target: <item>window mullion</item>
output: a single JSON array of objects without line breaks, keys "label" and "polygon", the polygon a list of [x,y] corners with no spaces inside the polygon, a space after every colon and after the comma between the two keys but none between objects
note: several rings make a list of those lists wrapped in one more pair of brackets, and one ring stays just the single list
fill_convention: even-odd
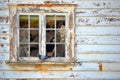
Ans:
[{"label": "window mullion", "polygon": [[18,49],[19,47],[18,51],[19,49],[18,53],[18,57],[20,57],[20,15],[16,16],[18,17],[18,26],[19,26],[17,30],[18,34]]},{"label": "window mullion", "polygon": [[[41,30],[42,34],[41,32],[42,36],[42,41],[41,42],[42,48],[41,52],[43,52],[40,54],[46,56],[46,50],[45,52],[46,48],[45,50],[46,46],[46,36],[45,38],[46,34],[46,31],[45,33],[46,29],[45,26],[46,26],[45,22],[46,24],[46,16],[44,15],[45,16],[41,16],[41,21],[42,29]],[[42,15],[43,15],[43,14],[42,13]]]},{"label": "window mullion", "polygon": [[28,15],[28,57],[30,57],[30,15]]},{"label": "window mullion", "polygon": [[54,48],[55,52],[55,58],[56,56],[56,14],[54,18],[55,18],[55,34],[54,32],[55,38],[55,44],[54,42],[55,46],[55,50]]},{"label": "window mullion", "polygon": [[41,17],[40,19],[41,15],[39,15],[39,54],[40,56],[42,52],[41,49],[42,45],[41,44]]}]

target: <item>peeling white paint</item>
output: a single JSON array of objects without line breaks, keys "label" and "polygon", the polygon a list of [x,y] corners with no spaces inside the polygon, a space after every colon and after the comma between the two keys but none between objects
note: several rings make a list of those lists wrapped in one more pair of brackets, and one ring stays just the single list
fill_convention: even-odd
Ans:
[{"label": "peeling white paint", "polygon": [[[70,3],[74,4],[76,3],[77,4],[76,13],[76,26],[75,35],[76,33],[75,40],[75,44],[76,42],[75,49],[75,59],[77,63],[74,64],[76,65],[51,65],[53,66],[39,64],[37,65],[33,64],[29,65],[27,63],[25,64],[8,64],[7,61],[9,60],[10,54],[10,40],[11,36],[10,25],[11,24],[9,18],[10,17],[8,7],[7,5],[10,4],[44,4],[44,1],[48,1],[46,0],[0,0],[0,80],[14,78],[42,78],[72,78],[70,79],[76,78],[86,80],[114,80],[120,80],[120,67],[119,69],[120,63],[120,0],[50,0],[56,3],[58,2],[64,4]],[[15,7],[14,10],[16,10]],[[20,11],[23,9],[19,10]]]}]

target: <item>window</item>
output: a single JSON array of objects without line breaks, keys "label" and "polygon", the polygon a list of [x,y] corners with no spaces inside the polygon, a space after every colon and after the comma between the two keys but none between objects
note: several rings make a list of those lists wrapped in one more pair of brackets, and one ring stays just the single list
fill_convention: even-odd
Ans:
[{"label": "window", "polygon": [[18,45],[19,49],[18,56],[20,60],[22,58],[27,59],[29,57],[38,57],[38,56],[40,52],[40,48],[41,44],[40,45],[41,41],[40,43],[41,35],[40,36],[41,29],[40,22],[39,15],[35,14],[32,15],[32,14],[27,15],[26,13],[26,16],[24,12],[23,14],[19,14],[18,17],[19,21],[18,22],[19,27],[18,30],[19,35],[18,33]]},{"label": "window", "polygon": [[[70,5],[60,4],[64,6],[56,6],[49,8],[44,6],[40,7],[39,8],[38,6],[36,10],[36,5],[27,5],[26,3],[25,7],[22,3],[22,5],[18,4],[20,5],[11,5],[9,6],[10,12],[11,13],[15,12],[13,13],[15,14],[11,14],[10,21],[11,19],[11,41],[10,50],[11,48],[10,57],[10,61],[16,61],[14,62],[21,61],[28,61],[26,62],[38,61],[63,62],[73,62],[74,60],[74,35],[75,37],[74,31],[75,27],[74,16],[74,12],[75,6],[74,4]],[[44,7],[43,8],[43,9],[40,8]],[[12,10],[15,9],[14,11]],[[12,23],[13,22],[15,23]]]}]

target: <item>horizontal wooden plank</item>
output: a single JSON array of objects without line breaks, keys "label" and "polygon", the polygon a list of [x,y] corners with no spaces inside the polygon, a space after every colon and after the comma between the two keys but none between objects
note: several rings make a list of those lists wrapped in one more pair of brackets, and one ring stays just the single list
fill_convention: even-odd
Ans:
[{"label": "horizontal wooden plank", "polygon": [[0,44],[0,53],[3,53],[6,52],[4,53],[9,52],[10,46],[9,44]]},{"label": "horizontal wooden plank", "polygon": [[75,48],[76,53],[109,53],[107,54],[112,53],[113,53],[116,54],[114,53],[118,54],[116,53],[120,54],[120,45],[77,45]]},{"label": "horizontal wooden plank", "polygon": [[120,17],[76,17],[76,25],[104,25],[102,26],[107,25],[114,25],[112,26],[116,25],[120,25]]},{"label": "horizontal wooden plank", "polygon": [[102,63],[103,70],[110,71],[120,71],[120,63]]},{"label": "horizontal wooden plank", "polygon": [[0,25],[0,34],[8,34],[9,32],[9,25]]},{"label": "horizontal wooden plank", "polygon": [[20,72],[16,71],[1,71],[0,74],[0,78],[7,78],[5,79],[10,78],[74,78],[85,79],[89,80],[87,79],[102,79],[100,80],[107,79],[115,79],[113,80],[118,79],[119,80],[120,78],[120,72],[85,72],[79,71],[81,72],[76,71],[78,72],[64,71],[49,71],[45,72],[44,70],[44,72],[38,71],[18,71]]},{"label": "horizontal wooden plank", "polygon": [[78,3],[77,9],[78,8],[120,8],[120,4],[119,0],[94,0],[96,1],[92,0],[93,1],[89,0],[85,1],[87,0],[81,0],[83,1],[79,0]]},{"label": "horizontal wooden plank", "polygon": [[5,61],[9,60],[9,53],[0,53],[0,61]]},{"label": "horizontal wooden plank", "polygon": [[0,24],[8,24],[9,23],[9,19],[8,16],[0,16]]},{"label": "horizontal wooden plank", "polygon": [[0,44],[9,44],[9,35],[7,35],[5,36],[6,35],[1,36],[0,34]]},{"label": "horizontal wooden plank", "polygon": [[[7,3],[8,2],[0,2],[0,8],[8,8]],[[3,0],[5,1],[7,0]]]},{"label": "horizontal wooden plank", "polygon": [[18,64],[14,64],[10,65],[11,64],[5,65],[5,64],[0,66],[0,71],[7,71],[11,70],[15,71],[19,71],[28,70],[26,71],[30,70],[35,71],[41,70],[39,71],[77,71],[79,70],[84,71],[82,70],[87,71],[91,71],[91,70],[95,71],[99,71],[99,64],[97,63],[76,63],[73,65],[68,65],[70,64],[66,65],[62,64],[61,65],[57,64],[59,65],[55,64],[57,65],[52,64],[48,64],[44,65],[45,64],[41,65],[43,64],[27,64],[27,63],[23,65],[21,64],[22,65]]},{"label": "horizontal wooden plank", "polygon": [[120,9],[76,9],[76,17],[80,16],[84,16],[82,17],[87,16],[85,17],[90,16],[94,16],[105,17],[109,17],[107,16],[111,17],[109,16],[114,17],[119,17],[120,15]]},{"label": "horizontal wooden plank", "polygon": [[76,35],[76,40],[75,38],[76,42],[75,43],[79,45],[84,44],[95,44],[102,45],[100,44],[105,45],[112,45],[116,44],[117,45],[118,44],[119,46],[120,42],[120,36],[84,36]]},{"label": "horizontal wooden plank", "polygon": [[1,9],[0,12],[0,16],[9,16],[9,10],[7,9]]},{"label": "horizontal wooden plank", "polygon": [[119,35],[120,33],[120,27],[76,27],[76,34],[79,35]]},{"label": "horizontal wooden plank", "polygon": [[94,53],[87,53],[89,54],[83,53],[77,53],[76,56],[76,60],[80,62],[120,62],[120,54],[113,54],[115,53],[111,54],[102,54],[96,53],[98,54]]}]

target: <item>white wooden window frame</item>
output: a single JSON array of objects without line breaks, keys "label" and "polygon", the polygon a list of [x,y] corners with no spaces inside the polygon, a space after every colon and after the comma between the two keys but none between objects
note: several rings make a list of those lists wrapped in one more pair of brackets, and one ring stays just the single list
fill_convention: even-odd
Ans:
[{"label": "white wooden window frame", "polygon": [[[66,28],[68,25],[66,21],[67,21],[67,13],[44,13],[42,19],[43,17],[43,21],[45,22],[42,22],[44,27],[42,27],[42,34],[43,32],[42,37],[42,55],[46,56],[46,36],[45,38],[46,34],[46,31],[45,33],[46,29],[46,17],[47,15],[51,15],[52,17],[52,15],[57,16],[57,15],[61,16],[65,16],[65,25],[66,23],[65,28],[65,32],[66,32]],[[54,57],[47,59],[47,61],[58,62],[65,62],[67,57],[68,57],[67,54],[66,46],[67,42],[66,41],[67,37],[65,37],[65,57]],[[56,56],[56,52],[55,50],[55,54]],[[56,46],[55,49],[56,51]],[[64,34],[66,35],[66,33]],[[55,20],[56,20],[56,19],[55,18]],[[55,24],[55,26],[56,26],[56,25]],[[56,30],[56,29],[55,28],[55,30]],[[56,43],[55,42],[55,44],[56,44]]]},{"label": "white wooden window frame", "polygon": [[[20,24],[19,21],[20,23],[19,19],[20,21],[19,16],[22,15],[27,15],[28,17],[28,29],[22,29],[23,30],[28,30],[28,34],[30,34],[30,30],[34,30],[35,29],[30,29],[30,17],[31,15],[35,15],[39,16],[39,43],[38,41],[39,47],[39,54],[41,51],[40,47],[41,49],[41,38],[40,40],[41,36],[41,14],[39,13],[19,13],[17,16],[18,20],[17,18],[18,22],[18,26],[19,26],[17,30],[18,34],[17,33],[18,37],[18,48],[20,48],[20,40],[19,42],[20,38],[19,40],[20,36],[19,38],[20,33],[19,33],[21,29],[20,28]],[[30,43],[28,43],[29,52],[29,56],[27,57],[19,57],[20,54],[19,51],[18,49],[18,55],[19,61],[37,61],[40,59],[37,57],[30,57]],[[28,35],[28,39],[29,39],[30,39],[30,35]],[[31,40],[29,40],[27,40],[29,41]]]},{"label": "white wooden window frame", "polygon": [[[39,55],[47,56],[46,55],[46,36],[45,38],[46,34],[46,16],[48,15],[53,16],[51,15],[58,16],[65,16],[65,24],[66,24],[65,27],[65,33],[67,31],[66,27],[68,26],[67,22],[66,22],[67,20],[67,13],[43,13],[41,17],[41,13],[19,13],[18,16],[18,25],[19,27],[17,31],[18,33],[18,47],[20,47],[19,34],[20,36],[19,30],[20,32],[20,26],[19,21],[20,23],[19,19],[20,21],[19,16],[22,15],[27,15],[28,17],[28,28],[29,32],[28,30],[29,33],[31,29],[32,30],[31,28],[30,30],[30,15],[38,15],[39,17]],[[67,37],[66,33],[64,34],[66,35],[65,38],[65,57],[53,57],[52,59],[50,58],[46,61],[55,61],[60,62],[60,60],[65,61],[65,58],[68,57],[66,53],[67,53],[66,47],[67,41]],[[31,56],[25,57],[19,57],[20,54],[18,50],[18,56],[20,61],[39,61],[39,57],[38,56],[36,57],[29,57]],[[28,47],[30,48],[30,43],[28,43],[29,46]],[[43,21],[44,22],[41,22],[41,18]],[[25,30],[27,29],[23,29],[21,30]],[[30,37],[29,35],[28,38]],[[56,46],[55,49],[56,50]],[[55,52],[56,55],[56,51]],[[55,19],[56,21],[56,18]],[[30,50],[29,51],[30,53]]]},{"label": "white wooden window frame", "polygon": [[[18,39],[18,15],[21,14],[29,14],[29,13],[34,15],[35,14],[39,14],[41,17],[41,22],[40,20],[41,24],[40,23],[41,27],[45,26],[46,25],[45,22],[45,16],[49,14],[49,15],[52,14],[50,15],[57,14],[65,14],[66,18],[66,32],[67,30],[66,36],[67,34],[66,43],[66,55],[64,59],[62,58],[51,58],[47,60],[44,61],[47,62],[45,61],[58,62],[73,62],[75,61],[74,56],[75,58],[74,54],[75,55],[74,51],[75,37],[75,10],[76,4],[58,4],[60,3],[56,4],[52,3],[51,4],[50,6],[46,6],[50,3],[46,4],[41,4],[43,5],[39,4],[11,4],[7,5],[9,6],[10,24],[10,60],[8,61],[13,62],[20,62],[18,55],[19,46]],[[44,41],[45,43],[44,39],[45,40],[44,36],[42,34],[42,39],[41,43],[42,45],[42,49],[40,53],[43,53],[41,54],[45,55],[45,46]],[[36,62],[42,62],[38,59],[40,58],[36,58],[36,60],[32,59],[34,58],[29,58],[29,62],[35,61]],[[41,30],[41,34],[42,33],[45,33],[43,32],[42,31],[45,31],[43,27]],[[21,62],[25,62],[23,61],[21,60]]]}]

